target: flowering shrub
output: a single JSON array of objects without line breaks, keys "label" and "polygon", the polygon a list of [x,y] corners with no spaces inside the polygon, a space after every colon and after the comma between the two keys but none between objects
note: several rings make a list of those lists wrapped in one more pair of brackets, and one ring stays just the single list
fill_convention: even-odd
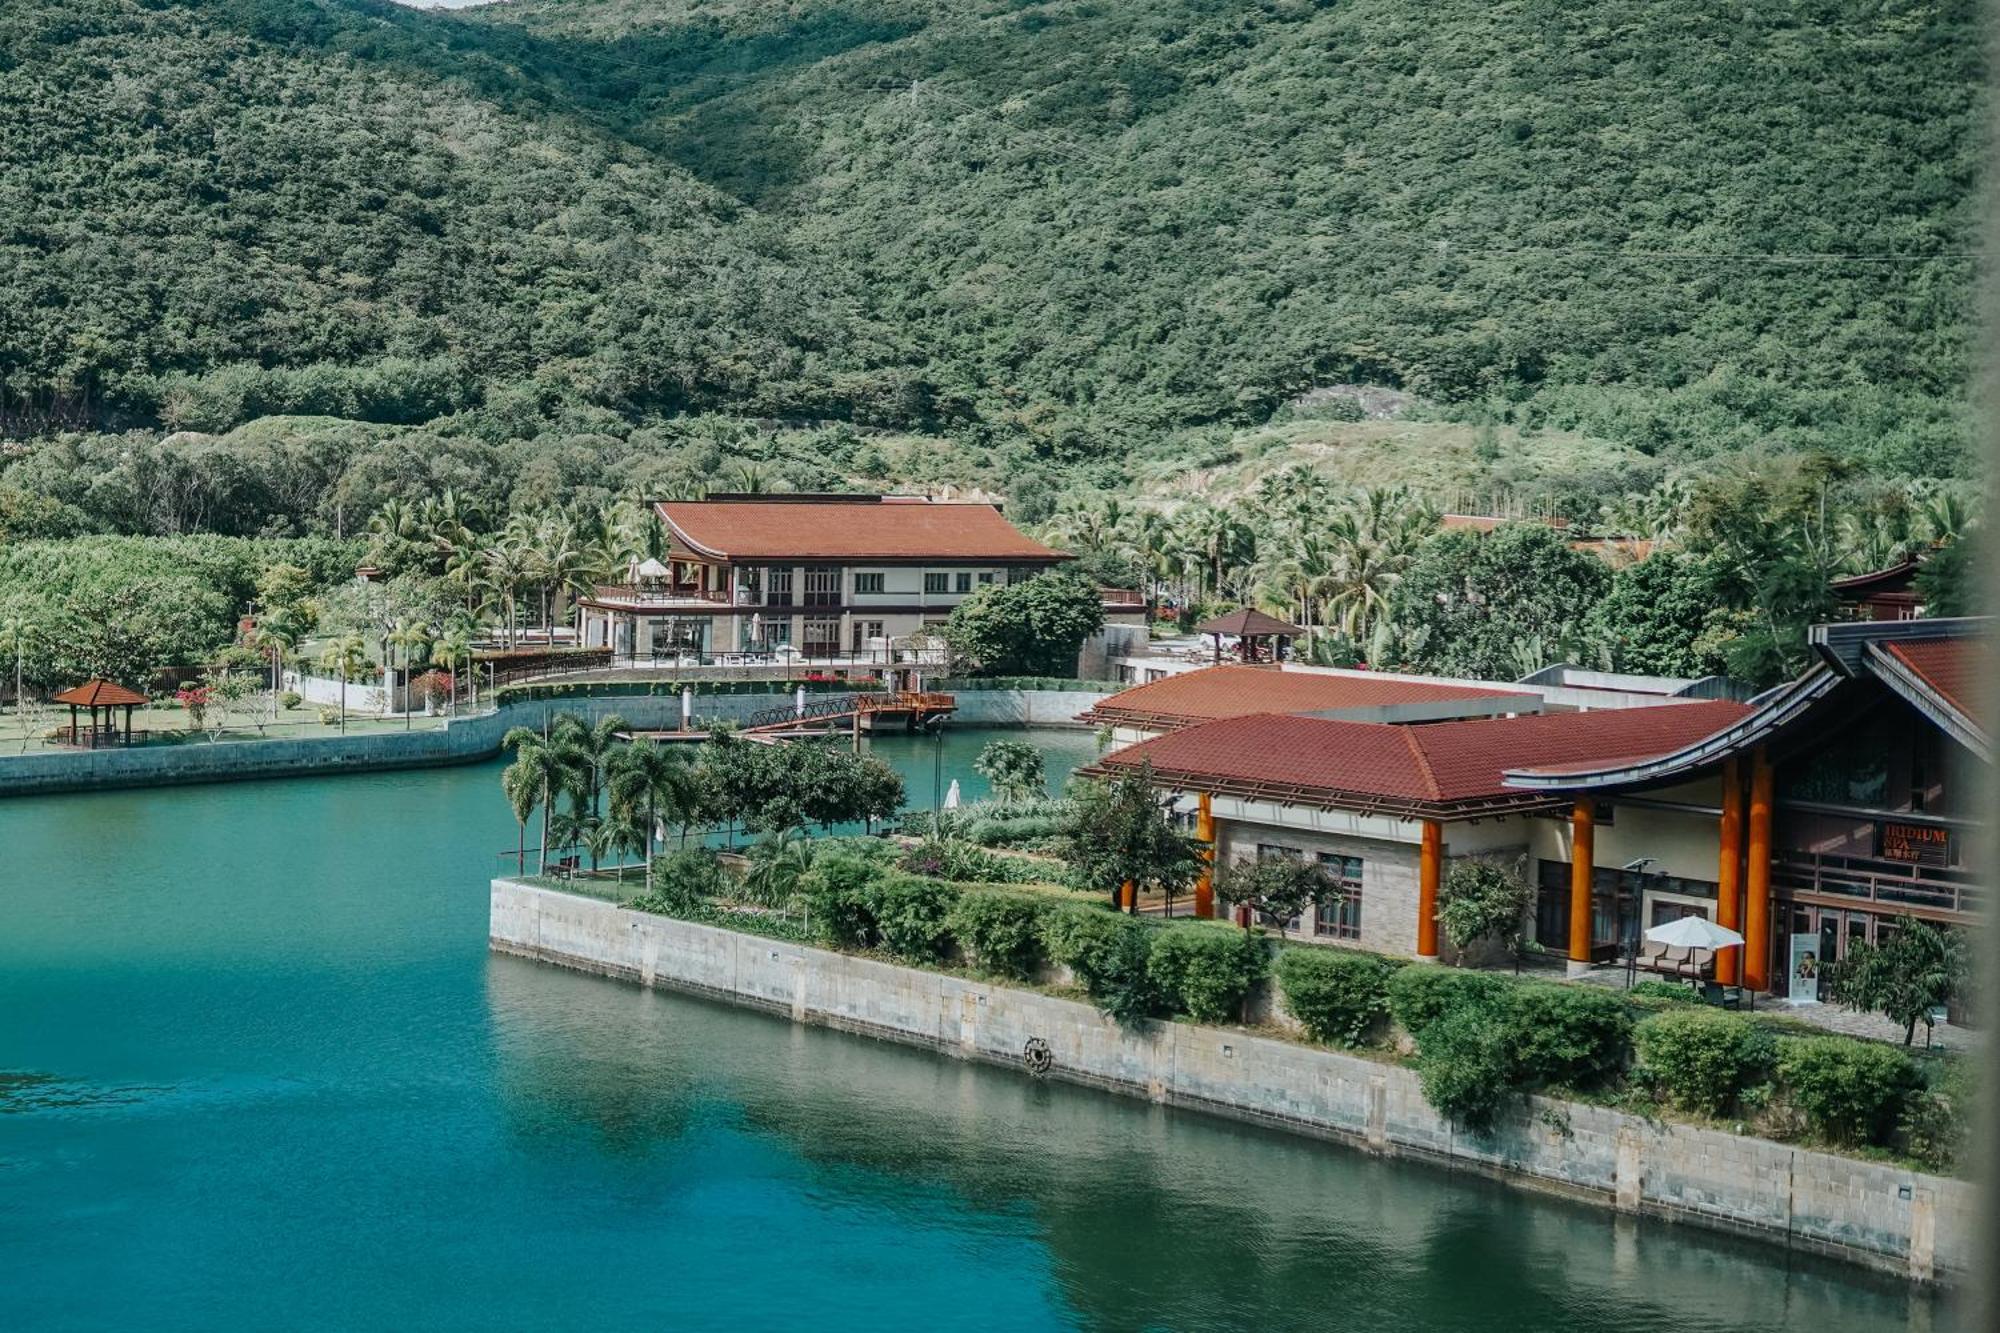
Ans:
[{"label": "flowering shrub", "polygon": [[416,693],[430,707],[437,708],[449,701],[454,694],[454,683],[450,675],[440,670],[432,670],[424,673],[413,682]]},{"label": "flowering shrub", "polygon": [[186,711],[193,725],[198,729],[203,725],[205,712],[213,701],[213,693],[209,687],[200,685],[181,686],[174,696],[177,704]]}]

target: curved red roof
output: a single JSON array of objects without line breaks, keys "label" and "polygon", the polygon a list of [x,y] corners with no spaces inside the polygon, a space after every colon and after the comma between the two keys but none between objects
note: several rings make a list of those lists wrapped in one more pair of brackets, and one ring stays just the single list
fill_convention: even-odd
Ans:
[{"label": "curved red roof", "polygon": [[1085,722],[1136,725],[1151,730],[1168,730],[1213,720],[1264,713],[1310,714],[1421,703],[1455,703],[1487,699],[1518,700],[1523,709],[1540,709],[1540,698],[1533,693],[1496,687],[1468,686],[1375,676],[1282,670],[1274,667],[1226,664],[1180,673],[1109,696],[1082,715]]},{"label": "curved red roof", "polygon": [[54,703],[84,707],[119,706],[143,706],[149,702],[147,696],[116,683],[101,679],[94,679],[52,696]]},{"label": "curved red roof", "polygon": [[655,507],[672,532],[697,553],[728,559],[934,560],[1042,563],[1070,558],[1020,532],[992,504],[930,501],[916,496],[782,496],[661,502]]},{"label": "curved red roof", "polygon": [[1561,795],[1507,786],[1507,769],[1567,765],[1666,753],[1727,727],[1751,710],[1728,700],[1637,708],[1400,725],[1265,714],[1206,723],[1114,752],[1085,771],[1100,773],[1150,764],[1161,784],[1257,799],[1413,816],[1461,817],[1509,809],[1546,808],[1562,803]]}]

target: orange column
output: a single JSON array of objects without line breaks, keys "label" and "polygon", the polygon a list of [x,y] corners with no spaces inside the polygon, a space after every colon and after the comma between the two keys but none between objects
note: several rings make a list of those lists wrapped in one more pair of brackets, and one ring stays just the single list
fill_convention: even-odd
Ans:
[{"label": "orange column", "polygon": [[1769,990],[1771,890],[1770,885],[1773,801],[1773,772],[1765,749],[1760,746],[1754,752],[1749,797],[1745,879],[1743,984],[1755,991]]},{"label": "orange column", "polygon": [[[1738,760],[1731,758],[1725,762],[1722,772],[1722,794],[1719,842],[1717,924],[1741,932],[1742,922],[1742,900],[1741,889],[1744,813],[1741,774]],[[1717,980],[1726,985],[1736,985],[1743,949],[1738,947],[1721,950],[1717,958]]]},{"label": "orange column", "polygon": [[1434,960],[1438,957],[1437,907],[1442,874],[1442,849],[1441,826],[1435,819],[1422,822],[1421,835],[1419,893],[1416,952],[1419,958]]},{"label": "orange column", "polygon": [[1572,807],[1572,872],[1568,951],[1571,972],[1580,970],[1590,963],[1592,936],[1592,893],[1594,862],[1594,802],[1588,798],[1579,798]]},{"label": "orange column", "polygon": [[1136,889],[1134,881],[1128,879],[1123,882],[1120,889],[1119,904],[1121,909],[1130,912],[1134,909],[1136,898]]},{"label": "orange column", "polygon": [[1202,868],[1194,888],[1194,915],[1198,918],[1206,919],[1214,917],[1213,886],[1213,869],[1216,857],[1215,836],[1211,794],[1199,793],[1196,827],[1196,837],[1201,844]]}]

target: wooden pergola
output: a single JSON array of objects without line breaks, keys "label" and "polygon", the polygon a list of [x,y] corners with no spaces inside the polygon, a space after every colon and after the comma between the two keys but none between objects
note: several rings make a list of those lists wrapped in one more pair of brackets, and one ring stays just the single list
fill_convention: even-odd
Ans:
[{"label": "wooden pergola", "polygon": [[[51,696],[54,703],[69,705],[71,716],[70,726],[57,732],[62,740],[82,748],[96,748],[121,743],[114,710],[122,707],[125,711],[122,744],[130,745],[132,736],[132,713],[134,708],[144,706],[149,702],[146,696],[114,682],[101,679],[94,679]],[[78,709],[89,709],[90,720],[86,727],[78,722]],[[99,709],[103,709],[103,721],[99,721]]]},{"label": "wooden pergola", "polygon": [[1236,637],[1238,656],[1246,665],[1262,658],[1259,645],[1269,642],[1272,646],[1268,660],[1282,662],[1288,642],[1306,633],[1301,628],[1252,608],[1241,608],[1203,622],[1195,627],[1197,633],[1211,636],[1214,646],[1214,661],[1220,663],[1222,659],[1222,636]]}]

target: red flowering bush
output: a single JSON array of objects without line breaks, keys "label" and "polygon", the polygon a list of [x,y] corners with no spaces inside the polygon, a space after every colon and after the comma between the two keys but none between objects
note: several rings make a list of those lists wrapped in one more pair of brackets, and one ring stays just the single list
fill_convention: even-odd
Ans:
[{"label": "red flowering bush", "polygon": [[203,724],[205,712],[213,700],[213,693],[209,687],[200,685],[184,685],[178,689],[175,695],[175,702],[187,712],[194,726],[199,729]]}]

